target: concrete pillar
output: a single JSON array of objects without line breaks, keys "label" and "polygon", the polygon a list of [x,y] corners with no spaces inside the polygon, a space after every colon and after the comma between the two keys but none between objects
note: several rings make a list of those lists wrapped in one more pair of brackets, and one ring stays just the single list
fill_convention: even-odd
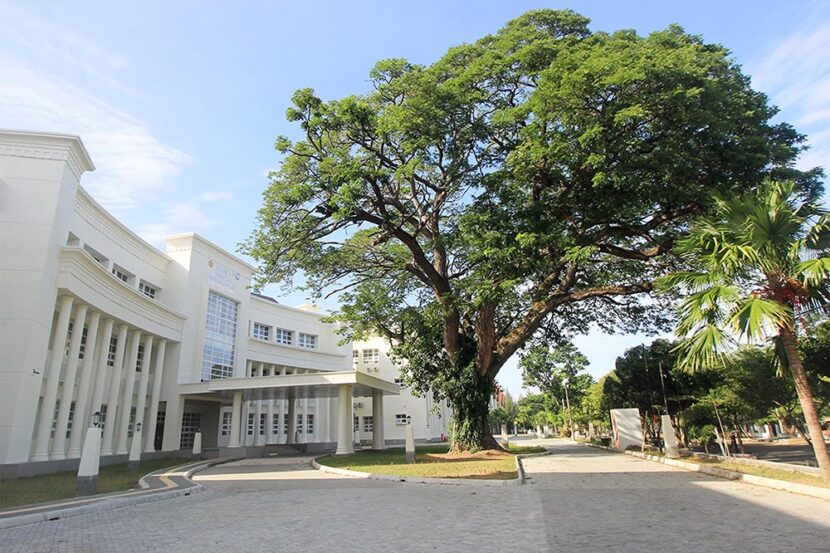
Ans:
[{"label": "concrete pillar", "polygon": [[338,434],[337,449],[335,454],[340,455],[354,453],[352,438],[352,427],[353,423],[352,416],[352,386],[348,384],[343,384],[339,386],[339,403]]},{"label": "concrete pillar", "polygon": [[108,357],[114,323],[114,319],[105,319],[102,334],[99,343],[99,351],[96,362],[97,367],[94,377],[94,389],[92,395],[92,400],[87,413],[87,419],[89,419],[93,413],[101,411],[104,391],[107,379],[108,367]]},{"label": "concrete pillar", "polygon": [[93,371],[97,360],[97,345],[100,339],[99,324],[101,313],[95,312],[90,315],[84,357],[80,375],[73,424],[70,435],[67,457],[72,458],[81,457],[81,444],[82,438],[86,431],[89,408],[89,400],[92,394]]},{"label": "concrete pillar", "polygon": [[93,427],[87,429],[83,449],[76,481],[76,495],[94,494],[97,490],[97,481],[99,470],[101,439],[101,428]]},{"label": "concrete pillar", "polygon": [[[260,424],[262,417],[264,405],[262,400],[258,400],[256,403],[255,418],[255,435],[254,444],[258,446],[264,445],[268,431],[268,427],[267,420],[265,426],[263,429],[264,434],[260,434]],[[258,375],[263,376],[264,374],[265,364],[261,362],[256,364],[258,369]]]},{"label": "concrete pillar", "polygon": [[268,400],[267,403],[266,428],[266,443],[270,445],[276,443],[276,437],[274,433],[274,426],[273,424],[275,411],[274,404],[274,400]]},{"label": "concrete pillar", "polygon": [[383,419],[384,419],[383,402],[383,392],[380,390],[373,390],[372,397],[373,438],[372,448],[376,450],[385,448],[385,443]]},{"label": "concrete pillar", "polygon": [[156,359],[152,386],[150,408],[146,424],[147,426],[144,431],[145,439],[144,452],[150,452],[155,450],[155,446],[156,424],[157,422],[163,371],[164,369],[164,361],[166,350],[166,340],[160,339],[156,349]]},{"label": "concrete pillar", "polygon": [[[144,339],[144,354],[142,359],[141,372],[137,394],[135,424],[141,423],[141,432],[136,432],[134,428],[132,441],[137,443],[130,449],[137,449],[140,453],[142,447],[141,442],[144,432],[149,430],[146,425],[144,418],[147,392],[151,361],[151,355],[153,350],[154,336],[147,334]],[[153,423],[153,432],[148,432],[148,434],[153,433],[155,428]]]},{"label": "concrete pillar", "polygon": [[289,393],[287,412],[288,418],[288,425],[286,441],[287,444],[294,444],[295,442],[297,424],[296,413],[296,398],[292,389]]},{"label": "concrete pillar", "polygon": [[240,436],[242,412],[242,392],[234,392],[233,397],[233,402],[231,424],[229,443],[228,447],[240,447]]},{"label": "concrete pillar", "polygon": [[79,357],[88,306],[81,303],[75,307],[73,321],[73,328],[61,392],[58,412],[50,459],[57,460],[66,459],[66,436],[72,400],[74,395],[76,375],[81,361]]},{"label": "concrete pillar", "polygon": [[128,435],[133,393],[135,386],[135,377],[139,345],[141,336],[140,330],[134,329],[131,333],[129,351],[125,365],[125,369],[124,390],[121,403],[122,407],[119,411],[118,423],[116,441],[116,454],[124,454],[128,453]]},{"label": "concrete pillar", "polygon": [[44,461],[49,459],[49,443],[54,412],[66,339],[70,320],[73,297],[69,296],[62,296],[58,301],[58,317],[52,342],[52,352],[48,370],[46,386],[40,407],[33,451],[31,461]]},{"label": "concrete pillar", "polygon": [[321,400],[318,398],[314,398],[313,402],[314,404],[314,424],[312,438],[312,442],[318,443],[322,441],[320,438],[321,436]]},{"label": "concrete pillar", "polygon": [[118,400],[121,381],[121,376],[124,365],[124,357],[128,332],[128,325],[120,325],[118,332],[115,356],[107,402],[107,410],[102,439],[101,455],[104,456],[113,454],[113,440],[115,433],[117,420]]}]

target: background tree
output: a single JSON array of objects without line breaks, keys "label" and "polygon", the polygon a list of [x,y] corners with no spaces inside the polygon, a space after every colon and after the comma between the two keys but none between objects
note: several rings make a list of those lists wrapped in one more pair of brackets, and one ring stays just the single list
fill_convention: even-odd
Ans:
[{"label": "background tree", "polygon": [[313,293],[339,293],[346,339],[378,333],[388,338],[405,368],[407,382],[420,391],[448,398],[453,408],[452,446],[456,451],[498,446],[489,431],[488,406],[495,378],[506,361],[532,338],[551,341],[591,328],[637,330],[664,322],[657,312],[643,316],[648,307],[635,298],[652,290],[654,278],[674,267],[668,253],[690,217],[704,210],[711,192],[751,188],[765,174],[786,174],[814,190],[816,173],[800,174],[790,168],[804,140],[787,125],[769,123],[775,113],[724,49],[687,34],[676,25],[642,38],[632,31],[592,33],[585,18],[571,11],[537,10],[511,21],[495,34],[453,49],[432,65],[420,66],[401,60],[382,60],[370,73],[372,92],[325,102],[308,89],[298,90],[286,115],[303,130],[301,140],[278,139],[276,146],[285,157],[266,191],[257,229],[242,249],[260,262],[259,283],[288,282],[302,270]]},{"label": "background tree", "polygon": [[680,364],[692,371],[722,364],[724,355],[733,352],[737,336],[751,342],[771,338],[775,339],[780,360],[791,373],[823,479],[830,483],[830,455],[824,441],[818,413],[798,348],[798,320],[804,312],[827,311],[830,298],[830,216],[813,201],[799,199],[792,183],[767,181],[754,193],[716,198],[716,212],[698,220],[687,237],[678,243],[678,249],[700,270],[676,273],[661,279],[661,287],[678,287],[689,293],[678,309],[680,321],[675,332],[684,339],[679,348]]},{"label": "background tree", "polygon": [[[588,359],[574,346],[568,341],[552,348],[541,346],[536,346],[530,349],[520,358],[519,365],[523,372],[523,382],[525,386],[533,386],[548,394],[560,404],[563,410],[567,409],[566,400],[570,401],[572,407],[577,408],[581,405],[582,400],[593,380],[591,376],[584,372],[588,364]],[[567,397],[565,392],[567,386]]]}]

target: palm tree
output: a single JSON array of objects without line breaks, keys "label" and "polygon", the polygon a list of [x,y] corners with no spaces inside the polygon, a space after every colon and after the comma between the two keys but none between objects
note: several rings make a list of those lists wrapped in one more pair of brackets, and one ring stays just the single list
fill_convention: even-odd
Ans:
[{"label": "palm tree", "polygon": [[682,340],[678,348],[680,366],[691,372],[720,364],[736,349],[740,341],[757,342],[763,339],[774,339],[780,363],[791,372],[823,480],[830,483],[830,456],[824,442],[820,420],[798,351],[798,329],[806,313],[828,313],[830,305],[830,216],[814,202],[800,200],[791,183],[765,181],[754,194],[743,197],[717,197],[712,215],[700,218],[691,228],[688,235],[677,243],[677,251],[700,270],[674,273],[659,280],[658,288],[664,291],[674,289],[686,295],[679,306],[676,333]]}]

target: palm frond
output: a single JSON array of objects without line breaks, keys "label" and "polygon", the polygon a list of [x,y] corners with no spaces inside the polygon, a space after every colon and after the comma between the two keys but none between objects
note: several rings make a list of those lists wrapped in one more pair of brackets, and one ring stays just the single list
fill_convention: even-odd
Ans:
[{"label": "palm frond", "polygon": [[750,341],[757,341],[775,334],[778,327],[793,324],[790,310],[776,301],[757,297],[748,297],[739,302],[728,318],[728,326],[735,330],[738,334]]},{"label": "palm frond", "polygon": [[735,343],[731,336],[717,325],[713,324],[708,324],[700,327],[697,331],[679,343],[673,350],[678,354],[678,368],[691,373],[722,366],[728,357],[729,352],[734,349]]},{"label": "palm frond", "polygon": [[827,282],[830,277],[830,257],[820,257],[818,258],[808,259],[801,262],[797,265],[796,270],[805,286],[810,287],[819,287]]}]

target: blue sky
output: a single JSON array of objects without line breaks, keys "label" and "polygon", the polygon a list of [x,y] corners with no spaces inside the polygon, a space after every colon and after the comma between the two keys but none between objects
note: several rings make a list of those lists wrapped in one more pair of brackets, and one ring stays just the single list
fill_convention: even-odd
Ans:
[{"label": "blue sky", "polygon": [[[268,171],[280,161],[272,145],[276,135],[297,136],[297,129],[287,124],[283,116],[293,90],[310,86],[326,99],[366,91],[368,70],[379,58],[400,57],[428,64],[450,47],[495,31],[510,19],[533,7],[571,8],[591,18],[594,30],[633,28],[643,35],[676,22],[710,42],[725,44],[752,77],[755,88],[765,91],[782,110],[781,117],[808,135],[813,146],[800,163],[804,167],[830,164],[830,2],[733,1],[641,2],[615,0],[576,2],[483,1],[353,2],[256,2],[154,1],[130,2],[5,1],[0,8],[0,127],[66,132],[81,135],[98,169],[81,182],[99,202],[150,242],[162,248],[164,235],[194,230],[231,251],[250,233]],[[617,355],[648,338],[640,336],[608,336],[596,333],[575,341],[591,361],[591,372],[597,377],[611,369]],[[516,395],[522,382],[513,362],[498,377]],[[306,300],[296,293],[282,299],[293,306]]]}]

